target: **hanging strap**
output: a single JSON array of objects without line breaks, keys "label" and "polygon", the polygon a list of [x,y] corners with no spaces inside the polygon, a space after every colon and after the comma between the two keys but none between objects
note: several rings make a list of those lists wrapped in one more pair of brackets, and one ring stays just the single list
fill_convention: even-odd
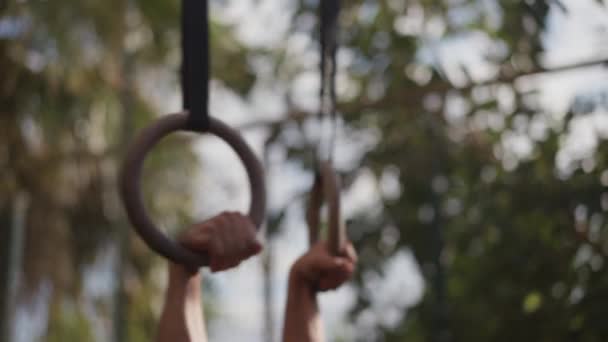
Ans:
[{"label": "hanging strap", "polygon": [[208,1],[204,0],[182,0],[182,63],[181,76],[183,100],[183,108],[189,112],[188,121],[188,125],[189,129],[197,131],[207,131],[209,127],[208,100],[209,90],[209,35],[208,12]]},{"label": "hanging strap", "polygon": [[347,242],[346,228],[342,219],[340,201],[340,181],[338,176],[329,163],[321,161],[318,169],[315,174],[315,178],[313,186],[310,193],[306,215],[306,219],[309,231],[309,245],[312,246],[319,240],[320,234],[320,224],[321,208],[325,202],[328,208],[327,244],[331,253],[336,256],[342,255]]},{"label": "hanging strap", "polygon": [[[309,232],[309,242],[311,246],[318,241],[320,233],[320,215],[323,202],[327,203],[329,216],[327,240],[330,252],[334,255],[338,255],[342,252],[347,240],[345,228],[340,211],[340,183],[339,178],[332,165],[333,149],[335,143],[336,127],[336,98],[335,85],[338,20],[340,9],[340,0],[320,0],[320,48],[321,54],[320,69],[321,79],[319,120],[323,129],[321,137],[317,143],[314,153],[315,169],[315,180],[310,195],[306,215]],[[322,147],[327,148],[327,155],[321,155],[322,140],[325,136],[325,123],[329,117],[332,125],[327,145]]]},{"label": "hanging strap", "polygon": [[[336,93],[335,89],[337,40],[338,26],[338,21],[340,9],[340,0],[322,0],[320,3],[320,48],[321,55],[320,68],[321,79],[320,96],[320,106],[319,117],[321,121],[328,117],[331,119],[332,125],[327,148],[329,149],[327,159],[331,160],[333,156],[333,147],[335,142],[336,126]],[[317,151],[318,158],[321,151]]]}]

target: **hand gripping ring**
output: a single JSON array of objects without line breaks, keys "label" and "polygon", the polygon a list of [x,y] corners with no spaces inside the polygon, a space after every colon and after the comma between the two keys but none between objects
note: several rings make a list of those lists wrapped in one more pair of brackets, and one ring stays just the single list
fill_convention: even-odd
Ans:
[{"label": "hand gripping ring", "polygon": [[[183,112],[164,116],[143,130],[130,147],[124,161],[120,178],[120,192],[129,218],[138,233],[150,248],[174,262],[188,266],[197,267],[208,265],[208,255],[193,253],[170,239],[157,228],[148,215],[142,201],[140,180],[143,163],[146,155],[159,140],[170,133],[178,130],[193,131],[187,126],[188,117],[187,112]],[[259,161],[239,133],[217,119],[211,118],[208,131],[222,139],[232,147],[244,165],[250,182],[251,199],[248,216],[259,230],[265,215],[266,198],[263,168]]]},{"label": "hand gripping ring", "polygon": [[309,232],[309,242],[311,246],[318,241],[319,235],[319,231],[320,213],[323,202],[326,201],[328,205],[329,219],[328,241],[330,252],[334,255],[339,255],[346,243],[346,233],[344,224],[342,221],[340,210],[340,191],[339,193],[340,184],[339,179],[329,163],[325,162],[321,162],[315,176],[315,181],[310,196],[306,215]]}]

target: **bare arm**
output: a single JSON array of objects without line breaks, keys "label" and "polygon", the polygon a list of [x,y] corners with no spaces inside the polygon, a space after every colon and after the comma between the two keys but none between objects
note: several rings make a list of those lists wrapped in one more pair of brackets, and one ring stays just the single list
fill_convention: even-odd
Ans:
[{"label": "bare arm", "polygon": [[337,288],[349,279],[354,272],[356,261],[356,254],[351,245],[347,246],[343,257],[337,257],[331,256],[325,243],[320,242],[316,244],[305,254],[294,263],[290,272],[283,335],[283,342],[321,342],[324,338],[317,300],[317,293]]},{"label": "bare arm", "polygon": [[[237,213],[223,213],[209,220],[188,229],[179,239],[180,244],[194,252],[205,253],[209,256],[209,268],[214,272],[226,270],[237,266],[244,260],[260,252],[262,247],[255,237],[255,229],[249,218]],[[165,296],[165,301],[157,335],[157,342],[203,342],[207,341],[202,305],[201,277],[199,270],[192,270],[180,265],[171,263],[169,267],[169,284]]]},{"label": "bare arm", "polygon": [[206,342],[207,340],[204,319],[203,319],[201,295],[201,279],[200,272],[191,271],[180,265],[170,264],[169,269],[169,283],[165,298],[165,303],[159,325],[157,340],[159,342],[169,341],[176,342]]},{"label": "bare arm", "polygon": [[283,342],[303,342],[322,341],[323,332],[322,329],[322,323],[320,319],[316,290],[313,289],[291,272],[290,273],[288,287],[288,294],[285,312],[285,319],[283,331]]}]

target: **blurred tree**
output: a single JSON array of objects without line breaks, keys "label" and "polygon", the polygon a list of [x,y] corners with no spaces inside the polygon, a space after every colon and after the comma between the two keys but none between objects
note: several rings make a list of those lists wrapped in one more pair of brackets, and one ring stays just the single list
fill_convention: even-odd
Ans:
[{"label": "blurred tree", "polygon": [[[355,323],[375,315],[372,325],[358,326],[359,340],[402,341],[604,341],[607,337],[599,308],[608,294],[602,270],[607,247],[602,235],[607,207],[604,188],[608,182],[602,137],[592,155],[566,165],[560,161],[572,121],[607,110],[591,100],[587,112],[575,111],[559,119],[539,103],[546,83],[524,75],[543,73],[547,69],[543,42],[549,13],[571,16],[567,2],[546,1],[410,1],[390,0],[345,2],[342,17],[344,57],[348,57],[340,109],[348,125],[345,131],[354,134],[359,130],[376,132],[378,144],[364,156],[363,163],[345,171],[356,175],[358,168],[370,168],[381,184],[384,178],[397,177],[390,190],[383,194],[383,209],[360,214],[349,229],[362,257],[358,279],[359,302],[353,314]],[[372,294],[365,281],[374,277],[383,277],[384,263],[403,247],[412,248],[426,279],[426,294],[421,304],[402,317],[400,322],[385,323],[384,311],[370,310]],[[315,70],[286,59],[279,61],[278,73],[288,80]],[[315,16],[317,1],[301,1],[293,21],[295,26]],[[285,136],[290,156],[306,164],[308,154],[299,146],[288,145],[294,138]],[[590,58],[605,59],[598,48]],[[515,151],[513,145],[522,143],[526,152]],[[595,9],[607,15],[601,1]],[[450,49],[463,53],[463,58],[456,58]],[[596,30],[598,42],[606,28]],[[468,40],[468,51],[457,46]],[[561,34],[556,26],[551,34]]]},{"label": "blurred tree", "polygon": [[[411,341],[605,341],[608,335],[602,320],[602,300],[608,296],[608,280],[602,271],[607,250],[603,233],[608,202],[604,187],[608,185],[606,145],[600,133],[592,156],[564,161],[563,148],[575,122],[599,113],[605,116],[604,95],[575,103],[568,116],[553,116],[539,102],[547,82],[516,76],[545,70],[544,36],[548,31],[548,14],[573,15],[568,1],[428,0],[344,1],[341,61],[340,106],[349,135],[367,131],[378,138],[375,146],[357,164],[343,170],[349,184],[362,168],[372,170],[380,184],[392,179],[389,191],[382,191],[382,209],[357,216],[350,229],[362,259],[356,282],[359,297],[352,321],[375,315],[372,325],[356,325],[360,341]],[[29,199],[25,216],[24,269],[20,299],[31,298],[44,282],[52,283],[48,336],[50,340],[89,340],[95,332],[83,306],[85,270],[104,254],[116,252],[118,234],[129,229],[119,207],[114,184],[123,146],[133,129],[146,125],[157,108],[150,98],[175,90],[178,63],[178,2],[157,1],[0,2],[0,220],[0,263],[7,268],[17,198],[26,194]],[[310,169],[310,150],[295,135],[306,130],[310,110],[290,101],[299,76],[318,71],[314,58],[295,54],[293,41],[277,48],[250,48],[233,37],[233,28],[213,23],[213,75],[245,99],[260,78],[255,66],[270,61],[274,68],[264,79],[286,89],[288,113],[285,121],[270,125],[269,145],[282,145],[290,160]],[[189,222],[187,201],[193,156],[185,146],[189,139],[179,136],[166,142],[148,160],[146,178],[148,204],[168,227]],[[154,331],[156,297],[159,293],[154,266],[158,261],[138,239],[128,237],[123,280],[127,328],[115,340],[149,341]],[[428,282],[422,303],[394,322],[386,323],[380,312],[373,311],[367,279],[384,276],[386,262],[402,248],[411,248]],[[290,37],[311,35],[318,1],[296,1]],[[109,319],[113,306],[107,299],[94,301],[97,314]],[[284,211],[271,214],[271,235],[280,228]],[[0,272],[0,291],[8,293],[8,272]],[[7,322],[6,297],[2,300],[0,322]],[[453,58],[467,50],[476,60]],[[149,83],[168,85],[150,91]],[[512,148],[515,140],[523,147],[523,152]],[[597,28],[598,42],[606,28]],[[596,11],[606,11],[598,0]]]},{"label": "blurred tree", "polygon": [[[104,328],[117,330],[112,341],[150,341],[153,335],[158,301],[151,301],[150,297],[161,298],[153,266],[158,262],[139,240],[128,234],[124,244],[117,242],[130,228],[124,217],[116,191],[116,175],[124,147],[134,132],[152,119],[158,107],[151,100],[149,84],[153,82],[167,83],[158,91],[175,89],[179,61],[174,58],[179,44],[179,2],[154,1],[126,1],[2,2],[0,8],[0,154],[0,212],[2,231],[0,263],[4,271],[8,267],[13,215],[16,199],[25,193],[30,200],[25,217],[23,273],[16,279],[8,279],[9,273],[0,271],[2,295],[0,322],[6,322],[1,340],[7,340],[13,316],[5,295],[11,282],[19,280],[19,303],[23,306],[35,297],[42,283],[51,283],[52,293],[49,302],[51,318],[46,336],[52,341],[91,340],[91,315],[104,317],[107,322],[115,305],[119,308],[115,322],[124,322],[128,329],[104,324]],[[146,164],[145,186],[149,208],[169,227],[178,227],[189,221],[189,198],[195,158],[189,147],[190,138],[178,136],[167,139],[150,157]],[[239,44],[228,38],[222,25],[213,23],[213,34],[222,35],[222,39],[213,39],[213,75],[225,75],[224,83],[242,92],[252,83],[252,77]],[[119,263],[117,289],[125,289],[114,304],[109,298],[91,298],[86,288],[86,270],[108,256]],[[93,301],[93,312],[82,308]]]},{"label": "blurred tree", "polygon": [[[545,70],[541,65],[543,53],[541,41],[547,11],[561,8],[550,3],[509,1],[493,2],[490,10],[477,1],[444,2],[440,1],[381,1],[351,4],[345,14],[346,44],[356,57],[350,72],[355,76],[361,68],[361,91],[357,97],[343,104],[344,115],[352,126],[377,129],[382,134],[377,146],[367,154],[365,164],[380,178],[398,169],[400,196],[385,195],[383,214],[367,218],[356,233],[359,251],[365,256],[358,280],[361,284],[359,312],[365,312],[369,297],[363,284],[367,274],[381,272],[379,265],[402,245],[412,248],[427,280],[426,296],[421,304],[393,327],[383,326],[381,317],[373,335],[379,340],[393,341],[572,341],[601,341],[607,338],[597,305],[608,293],[600,284],[606,281],[602,274],[605,245],[601,235],[604,219],[602,174],[606,168],[602,142],[588,161],[575,165],[566,175],[557,163],[570,116],[564,122],[546,123],[544,134],[535,136],[533,123],[551,119],[539,104],[540,89],[524,90],[516,85],[515,75]],[[480,86],[473,73],[475,66],[464,63],[456,68],[440,58],[441,43],[476,33],[488,37],[503,51],[485,60],[498,72]],[[505,140],[519,134],[532,148],[526,156],[515,155]],[[399,228],[401,238],[396,246],[388,248],[384,236],[395,225]],[[592,240],[599,248],[591,250],[589,241],[577,238],[577,231],[594,231]],[[463,24],[456,21],[469,12],[471,18]],[[361,19],[363,10],[373,13],[365,22]],[[512,98],[512,104],[504,105],[505,98]]]}]

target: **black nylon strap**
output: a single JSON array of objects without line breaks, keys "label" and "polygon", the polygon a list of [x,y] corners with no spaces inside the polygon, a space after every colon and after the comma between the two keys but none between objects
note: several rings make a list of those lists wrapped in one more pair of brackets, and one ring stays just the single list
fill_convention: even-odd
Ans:
[{"label": "black nylon strap", "polygon": [[[329,116],[332,120],[332,133],[330,137],[331,141],[328,142],[330,151],[328,156],[331,160],[335,136],[336,124],[336,98],[335,81],[337,68],[336,61],[338,26],[338,21],[341,4],[339,0],[320,0],[320,37],[321,53],[320,70],[321,78],[320,101],[320,109],[319,116],[321,120]],[[316,152],[318,157],[319,151]]]},{"label": "black nylon strap", "polygon": [[209,36],[208,13],[208,0],[182,0],[182,62],[181,77],[183,100],[183,108],[189,112],[188,125],[190,129],[200,131],[206,131],[209,127],[208,101],[209,89]]}]

